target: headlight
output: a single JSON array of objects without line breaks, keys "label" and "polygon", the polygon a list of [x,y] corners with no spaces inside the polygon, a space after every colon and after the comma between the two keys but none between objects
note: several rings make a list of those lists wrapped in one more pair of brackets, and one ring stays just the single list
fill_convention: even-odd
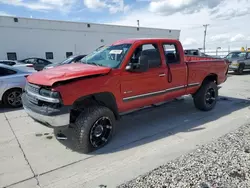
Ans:
[{"label": "headlight", "polygon": [[234,61],[233,60],[232,65],[237,66],[240,64],[236,61]]},{"label": "headlight", "polygon": [[41,90],[40,88],[39,94],[46,97],[57,98],[59,98],[59,93],[57,92],[52,91],[42,88]]}]

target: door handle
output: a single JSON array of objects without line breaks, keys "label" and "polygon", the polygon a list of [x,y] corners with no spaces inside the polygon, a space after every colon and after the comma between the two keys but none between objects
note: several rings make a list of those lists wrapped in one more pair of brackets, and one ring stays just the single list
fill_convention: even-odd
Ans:
[{"label": "door handle", "polygon": [[167,75],[165,73],[161,73],[160,75],[159,73],[159,77],[163,77]]}]

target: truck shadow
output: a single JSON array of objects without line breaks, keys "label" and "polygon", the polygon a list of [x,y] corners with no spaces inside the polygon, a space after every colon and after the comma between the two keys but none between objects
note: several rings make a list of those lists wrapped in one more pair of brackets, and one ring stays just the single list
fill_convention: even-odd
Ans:
[{"label": "truck shadow", "polygon": [[238,75],[238,74],[232,71],[231,70],[228,74],[229,77],[235,75],[240,76],[245,75],[249,75],[250,74],[250,70],[245,70],[242,75]]},{"label": "truck shadow", "polygon": [[[181,132],[199,131],[205,128],[198,127],[206,123],[214,121],[222,117],[230,114],[243,108],[250,106],[250,100],[249,100],[220,96],[216,108],[208,112],[204,112],[200,111],[195,108],[191,97],[187,97],[183,100],[169,102],[156,107],[151,107],[122,116],[121,120],[116,123],[116,133],[112,140],[104,147],[90,154],[97,154],[95,155],[101,154],[118,152],[152,142]],[[72,138],[72,129],[62,130],[63,134],[67,135],[68,140],[57,140],[69,149],[74,150]],[[59,131],[55,130],[55,136]]]}]

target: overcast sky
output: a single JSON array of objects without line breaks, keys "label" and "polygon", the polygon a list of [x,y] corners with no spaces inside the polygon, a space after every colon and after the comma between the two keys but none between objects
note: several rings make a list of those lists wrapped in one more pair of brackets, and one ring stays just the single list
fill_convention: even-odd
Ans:
[{"label": "overcast sky", "polygon": [[207,31],[207,48],[212,50],[217,47],[221,47],[227,49],[229,45],[233,49],[239,49],[243,46],[250,45],[250,0],[0,0],[0,15],[5,15],[62,20],[77,21],[83,21],[114,24],[136,26],[138,18],[140,21],[140,26],[145,27],[149,27],[175,29],[181,29],[181,41],[185,47],[191,47],[195,48],[202,47],[203,43],[204,28],[203,24],[209,24]]}]

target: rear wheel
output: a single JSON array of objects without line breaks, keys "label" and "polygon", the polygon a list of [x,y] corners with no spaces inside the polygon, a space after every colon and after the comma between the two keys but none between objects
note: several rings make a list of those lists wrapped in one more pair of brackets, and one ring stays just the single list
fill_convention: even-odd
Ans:
[{"label": "rear wheel", "polygon": [[75,122],[74,131],[75,129],[75,148],[85,153],[88,153],[98,149],[102,147],[108,143],[111,139],[114,133],[115,125],[115,117],[112,111],[108,108],[103,106],[100,106],[96,105],[98,106],[93,106],[89,107],[82,112],[78,117]]},{"label": "rear wheel", "polygon": [[204,82],[200,89],[197,92],[194,96],[193,98],[194,100],[195,107],[199,109],[199,110],[206,111],[212,110],[216,104],[218,96],[218,88],[215,82],[209,81],[205,81],[207,82]]},{"label": "rear wheel", "polygon": [[3,103],[9,107],[16,108],[18,108],[22,106],[22,99],[21,101],[22,90],[18,88],[15,88],[13,89],[8,90],[4,93],[3,98]]}]

